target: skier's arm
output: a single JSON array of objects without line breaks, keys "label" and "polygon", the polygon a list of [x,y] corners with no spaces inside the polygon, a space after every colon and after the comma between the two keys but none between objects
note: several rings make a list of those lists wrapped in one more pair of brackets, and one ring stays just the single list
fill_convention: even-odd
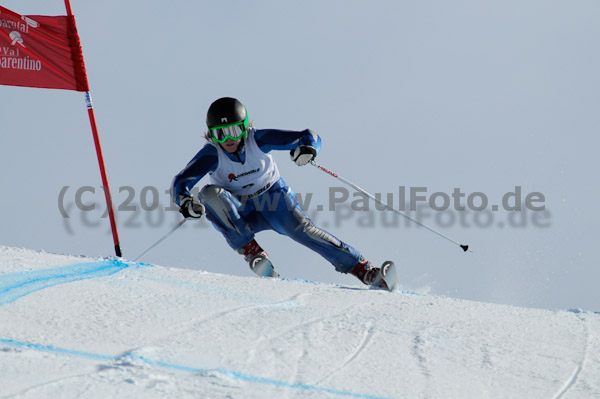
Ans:
[{"label": "skier's arm", "polygon": [[180,200],[191,195],[190,191],[198,182],[198,181],[208,173],[216,170],[218,162],[218,157],[216,148],[210,144],[206,144],[188,164],[185,168],[174,177],[171,187],[171,200],[180,206]]},{"label": "skier's arm", "polygon": [[306,146],[313,147],[317,153],[320,151],[321,145],[321,141],[320,137],[309,129],[306,129],[302,131],[296,131],[272,129],[261,129],[255,131],[255,138],[258,145],[261,150],[266,153],[272,150],[293,150],[300,146]]}]

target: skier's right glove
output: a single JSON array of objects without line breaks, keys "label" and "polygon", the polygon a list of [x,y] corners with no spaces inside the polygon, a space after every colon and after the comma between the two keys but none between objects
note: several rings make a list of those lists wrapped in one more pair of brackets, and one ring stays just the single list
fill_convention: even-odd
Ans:
[{"label": "skier's right glove", "polygon": [[205,213],[205,209],[204,205],[191,197],[185,197],[180,200],[180,207],[179,212],[186,218],[201,218],[204,213]]},{"label": "skier's right glove", "polygon": [[299,166],[303,166],[314,160],[317,154],[317,150],[314,147],[305,145],[301,145],[296,148],[290,151],[290,158]]}]

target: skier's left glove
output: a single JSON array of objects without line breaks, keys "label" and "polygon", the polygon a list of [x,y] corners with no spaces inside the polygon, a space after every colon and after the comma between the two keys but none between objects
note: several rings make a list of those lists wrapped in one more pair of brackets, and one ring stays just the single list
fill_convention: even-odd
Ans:
[{"label": "skier's left glove", "polygon": [[301,145],[296,148],[290,151],[290,156],[292,160],[299,166],[303,166],[307,164],[316,158],[317,152],[315,148],[311,146]]},{"label": "skier's left glove", "polygon": [[180,200],[180,207],[179,212],[186,218],[201,218],[204,213],[205,213],[205,209],[204,205],[191,197],[185,197]]}]

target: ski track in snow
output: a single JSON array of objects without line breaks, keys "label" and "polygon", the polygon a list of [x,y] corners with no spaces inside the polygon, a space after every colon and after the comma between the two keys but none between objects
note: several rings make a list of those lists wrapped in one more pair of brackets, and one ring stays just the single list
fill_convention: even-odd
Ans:
[{"label": "ski track in snow", "polygon": [[73,375],[66,376],[54,379],[37,384],[29,387],[17,393],[6,396],[0,397],[3,399],[8,399],[17,398],[25,395],[33,391],[62,382],[83,377],[92,374],[96,372],[87,372],[85,373],[80,373]]},{"label": "ski track in snow", "polygon": [[[279,307],[294,301],[298,294],[286,299],[273,303],[264,304],[264,303],[251,305],[237,306],[227,309],[212,313],[201,318],[193,319],[181,325],[174,331],[169,332],[169,333],[156,338],[153,340],[145,343],[144,347],[152,346],[167,340],[172,337],[176,336],[180,336],[197,330],[199,326],[212,321],[217,320],[238,312],[260,309],[260,308]],[[140,347],[129,350],[132,352],[138,349],[143,349]]]},{"label": "ski track in snow", "polygon": [[[291,380],[297,380],[298,376],[299,365],[302,357],[307,351],[306,350],[307,346],[310,345],[310,340],[307,335],[306,331],[309,326],[316,325],[335,318],[341,316],[348,314],[350,310],[356,307],[354,304],[340,311],[308,320],[302,322],[291,326],[283,326],[284,328],[273,333],[267,334],[254,341],[253,345],[247,352],[247,356],[251,359],[255,357],[258,348],[264,347],[266,345],[282,340],[286,337],[298,331],[303,332],[302,336],[304,344],[303,349],[296,359],[294,370],[290,370],[292,375]],[[306,294],[299,294],[294,297],[296,299]],[[323,381],[319,380],[314,384],[319,384]]]},{"label": "ski track in snow", "polygon": [[413,332],[413,336],[412,345],[410,349],[411,354],[415,360],[422,378],[422,393],[425,398],[435,397],[432,393],[434,389],[432,381],[432,374],[428,364],[426,353],[426,336],[428,332],[426,328],[423,331]]},{"label": "ski track in snow", "polygon": [[327,373],[323,378],[319,379],[316,383],[319,384],[327,380],[345,368],[358,358],[361,353],[367,348],[374,334],[373,326],[371,321],[367,321],[364,326],[365,329],[362,336],[360,342],[356,346],[352,353],[337,367],[332,370],[333,371]]},{"label": "ski track in snow", "polygon": [[577,383],[580,375],[582,371],[587,360],[591,334],[587,320],[579,315],[577,316],[581,321],[583,325],[585,336],[585,341],[583,351],[580,362],[578,363],[571,376],[565,383],[559,392],[552,399],[560,399],[564,397]]},{"label": "ski track in snow", "polygon": [[427,361],[426,357],[424,353],[424,347],[425,341],[423,337],[422,333],[417,333],[414,337],[413,341],[413,345],[411,349],[412,354],[416,360],[418,365],[421,370],[423,376],[427,379],[431,376],[431,372],[429,370],[427,365]]}]

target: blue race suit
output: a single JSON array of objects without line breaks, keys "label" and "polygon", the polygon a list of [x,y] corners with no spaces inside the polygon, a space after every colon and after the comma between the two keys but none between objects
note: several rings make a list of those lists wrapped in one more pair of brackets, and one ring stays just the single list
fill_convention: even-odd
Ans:
[{"label": "blue race suit", "polygon": [[[205,186],[200,192],[199,199],[206,207],[206,215],[216,229],[222,233],[231,248],[237,250],[253,240],[256,233],[266,230],[272,230],[287,236],[318,253],[335,266],[336,270],[343,273],[348,273],[356,266],[361,257],[357,250],[325,231],[315,226],[304,211],[300,207],[293,191],[281,177],[255,195],[249,196],[236,195],[231,192],[213,184]],[[172,200],[178,205],[181,199],[191,195],[190,191],[201,178],[216,171],[219,163],[219,151],[234,162],[244,164],[250,143],[244,143],[236,153],[232,154],[218,148],[209,141],[197,154],[180,173],[175,176],[171,189]],[[295,131],[268,129],[255,129],[251,128],[247,140],[254,140],[260,151],[266,154],[273,150],[291,150],[301,145],[309,145],[319,151],[321,146],[321,138],[309,130]]]}]

